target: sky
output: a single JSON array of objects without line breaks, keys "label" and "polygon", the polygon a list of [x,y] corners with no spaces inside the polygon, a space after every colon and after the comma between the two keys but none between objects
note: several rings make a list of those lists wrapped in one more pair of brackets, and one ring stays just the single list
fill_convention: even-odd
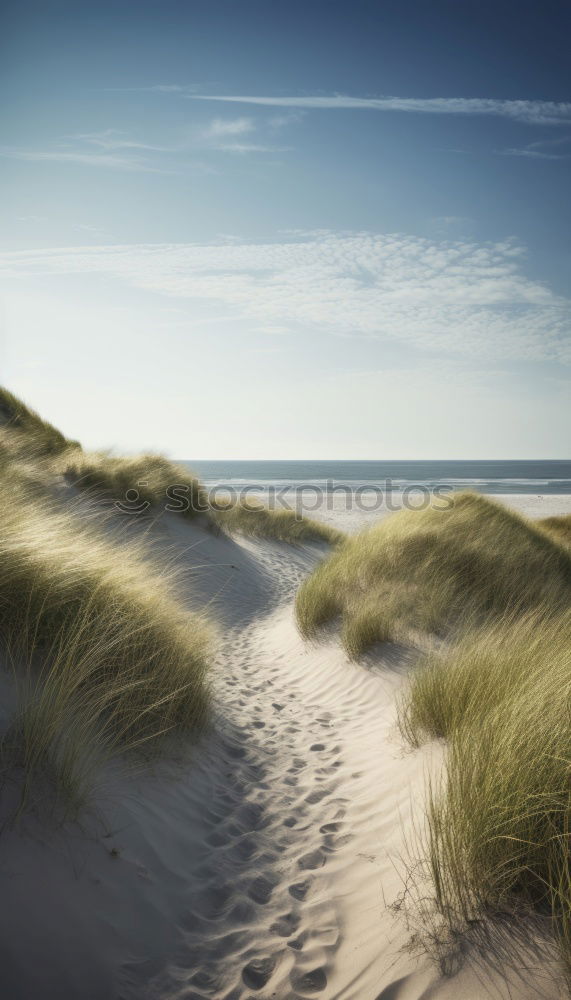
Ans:
[{"label": "sky", "polygon": [[86,447],[162,451],[183,459],[386,459],[569,458],[571,334],[571,74],[568,56],[571,10],[567,3],[454,0],[287,0],[101,0],[97,3],[19,0],[4,14],[0,58],[2,101],[0,153],[0,381]]}]

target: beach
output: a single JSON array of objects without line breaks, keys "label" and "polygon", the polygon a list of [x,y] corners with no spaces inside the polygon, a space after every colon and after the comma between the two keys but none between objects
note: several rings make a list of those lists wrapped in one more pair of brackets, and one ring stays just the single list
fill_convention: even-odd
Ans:
[{"label": "beach", "polygon": [[[212,718],[198,743],[136,772],[114,763],[101,772],[92,805],[74,824],[58,828],[33,812],[2,832],[3,905],[0,909],[3,994],[13,1000],[71,997],[86,1000],[119,997],[123,1000],[274,997],[285,1000],[319,996],[327,1000],[409,1000],[457,998],[564,996],[555,959],[528,951],[513,963],[467,959],[455,977],[445,979],[427,957],[406,951],[413,930],[400,909],[417,826],[421,825],[427,776],[442,767],[442,748],[436,744],[414,754],[405,752],[396,724],[396,702],[414,655],[410,648],[393,643],[351,662],[332,634],[317,646],[299,637],[292,606],[299,584],[325,555],[324,544],[293,546],[269,540],[214,535],[163,512],[152,519],[130,522],[128,536],[142,532],[178,572],[179,597],[190,609],[207,609],[219,625],[219,645],[212,671]],[[533,518],[570,513],[571,496],[511,495],[501,500]],[[345,530],[356,530],[355,513],[320,515]]]}]

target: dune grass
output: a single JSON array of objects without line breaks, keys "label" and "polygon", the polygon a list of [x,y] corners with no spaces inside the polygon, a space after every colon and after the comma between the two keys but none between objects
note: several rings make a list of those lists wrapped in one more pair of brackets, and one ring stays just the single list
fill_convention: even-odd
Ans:
[{"label": "dune grass", "polygon": [[404,736],[414,747],[433,737],[446,737],[448,747],[444,777],[429,790],[426,854],[437,906],[449,938],[478,927],[482,920],[542,914],[551,921],[571,983],[571,614],[544,607],[520,618],[505,621],[468,633],[441,654],[431,653],[417,666],[400,707],[400,725]]},{"label": "dune grass", "polygon": [[530,521],[483,496],[463,492],[450,497],[443,509],[430,509],[420,512],[402,511],[344,542],[302,585],[296,599],[297,622],[304,638],[316,638],[324,624],[340,619],[343,643],[350,656],[356,657],[377,641],[398,640],[409,641],[420,633],[443,637],[466,625],[467,618],[473,625],[509,615],[517,616],[544,603],[554,608],[566,606],[571,598],[571,554],[552,534],[538,529]]},{"label": "dune grass", "polygon": [[571,547],[571,514],[567,515],[557,516],[541,519],[534,523],[553,537],[561,544]]},{"label": "dune grass", "polygon": [[[424,881],[416,902],[421,930],[416,936],[446,969],[451,952],[463,953],[469,940],[487,954],[496,946],[500,924],[507,925],[511,943],[526,926],[535,927],[538,918],[554,930],[571,984],[571,578],[571,555],[566,543],[569,518],[531,522],[481,495],[457,494],[448,509],[400,513],[346,542],[315,570],[298,592],[296,611],[301,634],[314,639],[325,624],[340,620],[344,646],[354,658],[378,640],[415,640],[425,648],[398,707],[402,735],[414,748],[434,738],[448,741],[444,773],[430,784],[420,867],[432,888],[433,910],[428,906]],[[428,633],[439,641],[422,642]]]},{"label": "dune grass", "polygon": [[153,565],[141,544],[115,546],[68,511],[58,509],[52,500],[31,495],[20,484],[0,481],[0,638],[5,655],[13,663],[15,679],[20,689],[20,706],[2,745],[4,766],[20,765],[24,774],[23,795],[25,799],[39,776],[48,772],[63,800],[76,803],[84,795],[95,766],[119,748],[156,750],[165,734],[177,730],[197,732],[206,716],[208,697],[206,674],[212,630],[201,615],[188,613],[176,601],[174,590],[160,566]]},{"label": "dune grass", "polygon": [[299,516],[294,510],[285,509],[271,510],[259,502],[252,500],[246,502],[230,503],[220,499],[214,499],[211,504],[212,517],[221,529],[231,534],[236,532],[253,537],[273,539],[294,544],[301,544],[305,542],[326,542],[332,545],[336,545],[343,541],[345,537],[343,533],[328,525],[311,519]]},{"label": "dune grass", "polygon": [[[259,504],[230,507],[223,503],[211,503],[199,481],[186,470],[158,454],[120,457],[107,453],[86,453],[8,392],[0,389],[0,661],[11,671],[18,692],[17,710],[0,743],[0,769],[20,775],[23,804],[48,776],[62,803],[80,804],[102,762],[119,751],[158,752],[172,731],[198,733],[208,710],[207,672],[214,631],[204,616],[184,610],[176,599],[176,580],[150,554],[143,542],[113,544],[105,530],[119,500],[125,510],[174,511],[189,519],[201,514],[203,527],[296,542],[319,540],[337,541],[341,536],[333,530],[298,518],[290,511],[271,512]],[[87,520],[81,503],[54,489],[61,477],[96,500],[105,500],[106,511],[91,503]]]},{"label": "dune grass", "polygon": [[25,446],[28,456],[34,455],[56,455],[70,447],[79,448],[79,442],[69,440],[58,430],[48,422],[44,420],[34,411],[8,390],[0,386],[0,423],[25,436]]},{"label": "dune grass", "polygon": [[114,456],[108,453],[72,452],[65,453],[58,465],[67,482],[82,490],[87,490],[93,497],[113,502],[122,501],[124,511],[137,511],[143,503],[150,511],[168,510],[189,519],[202,515],[203,519],[227,534],[239,534],[282,541],[292,544],[320,541],[336,544],[344,537],[342,533],[327,525],[302,517],[288,509],[272,510],[255,500],[241,501],[229,501],[220,497],[210,497],[197,479],[185,468],[160,455],[146,454],[129,457]]},{"label": "dune grass", "polygon": [[116,456],[106,452],[86,453],[80,451],[65,455],[60,467],[67,481],[81,490],[88,490],[94,497],[125,504],[125,510],[136,509],[143,504],[155,510],[161,507],[176,511],[189,520],[209,510],[205,492],[198,480],[183,467],[158,454],[143,454],[130,457]]}]

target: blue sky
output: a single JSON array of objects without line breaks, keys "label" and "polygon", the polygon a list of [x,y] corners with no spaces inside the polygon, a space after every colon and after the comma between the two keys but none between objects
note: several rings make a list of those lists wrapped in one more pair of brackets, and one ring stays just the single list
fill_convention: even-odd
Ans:
[{"label": "blue sky", "polygon": [[3,381],[89,447],[158,448],[182,458],[389,458],[568,457],[571,227],[571,90],[567,48],[571,13],[563,3],[384,2],[368,3],[140,2],[31,4],[23,1],[6,17],[1,57],[4,102],[0,164],[2,189],[0,275],[2,289],[0,360]]}]

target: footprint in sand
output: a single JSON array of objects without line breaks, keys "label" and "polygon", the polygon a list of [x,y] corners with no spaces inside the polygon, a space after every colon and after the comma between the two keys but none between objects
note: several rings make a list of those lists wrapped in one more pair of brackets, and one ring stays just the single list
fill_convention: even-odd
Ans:
[{"label": "footprint in sand", "polygon": [[304,881],[291,884],[288,890],[291,896],[300,901],[305,899],[311,887],[311,881],[308,878]]},{"label": "footprint in sand", "polygon": [[302,870],[314,870],[326,864],[326,857],[322,850],[319,848],[306,854],[299,858],[298,865]]},{"label": "footprint in sand", "polygon": [[242,978],[244,982],[250,989],[259,990],[263,988],[270,978],[275,968],[276,960],[273,956],[268,956],[263,958],[255,959],[248,963],[242,970]]},{"label": "footprint in sand", "polygon": [[300,917],[291,912],[281,915],[270,927],[270,931],[281,937],[289,937],[296,932],[300,922]]},{"label": "footprint in sand", "polygon": [[271,897],[272,893],[278,882],[278,878],[261,875],[254,879],[247,892],[249,898],[260,905],[264,905],[268,903]]},{"label": "footprint in sand", "polygon": [[308,994],[314,994],[323,991],[327,986],[327,976],[324,967],[320,967],[302,974],[291,973],[290,980],[293,987],[300,992]]}]

